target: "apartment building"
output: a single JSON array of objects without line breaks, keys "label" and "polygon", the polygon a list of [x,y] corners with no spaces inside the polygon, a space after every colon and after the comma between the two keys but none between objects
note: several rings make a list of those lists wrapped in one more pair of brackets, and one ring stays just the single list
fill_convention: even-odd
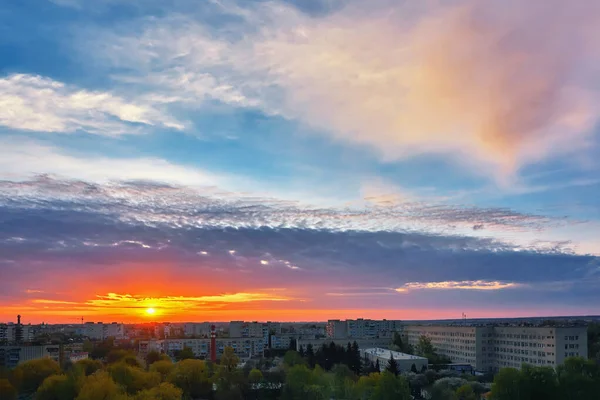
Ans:
[{"label": "apartment building", "polygon": [[121,339],[125,338],[125,329],[124,324],[120,324],[115,322],[109,324],[105,324],[101,322],[96,323],[92,322],[88,322],[83,325],[82,335],[94,340],[104,340],[110,337],[117,339]]},{"label": "apartment building", "polygon": [[[175,352],[181,350],[185,347],[189,347],[193,351],[195,356],[199,358],[208,358],[210,354],[210,338],[204,339],[172,339],[141,341],[139,344],[139,351],[140,355],[144,356],[151,351],[156,351],[174,356]],[[250,358],[256,356],[262,356],[265,347],[262,336],[257,338],[216,338],[217,354],[218,358],[223,352],[226,347],[232,347],[237,355],[241,358]]]},{"label": "apartment building", "polygon": [[210,337],[211,327],[211,323],[207,322],[201,323],[184,323],[184,335],[187,337],[195,336],[198,337],[206,337],[206,338]]},{"label": "apartment building", "polygon": [[523,363],[556,367],[563,362],[565,358],[573,356],[587,356],[587,327],[512,327],[490,326],[485,327],[467,326],[406,326],[403,331],[403,336],[409,344],[416,346],[422,335],[429,337],[438,354],[448,356],[454,363],[467,363],[473,366],[477,371],[496,371],[504,367],[511,367],[520,368]]},{"label": "apartment building", "polygon": [[402,329],[401,321],[393,320],[376,320],[364,319],[360,319],[340,321],[342,320],[330,320],[327,322],[326,329],[327,336],[334,339],[339,338],[391,338],[394,332],[399,331]]},{"label": "apartment building", "polygon": [[335,339],[340,339],[347,338],[348,334],[347,333],[347,325],[346,321],[336,320],[328,320],[326,327],[326,333],[328,338]]},{"label": "apartment building", "polygon": [[35,334],[34,327],[29,324],[27,325],[20,325],[12,323],[6,324],[0,324],[0,343],[8,344],[11,343],[16,343],[19,329],[20,329],[21,338],[21,342],[27,342],[32,340]]}]

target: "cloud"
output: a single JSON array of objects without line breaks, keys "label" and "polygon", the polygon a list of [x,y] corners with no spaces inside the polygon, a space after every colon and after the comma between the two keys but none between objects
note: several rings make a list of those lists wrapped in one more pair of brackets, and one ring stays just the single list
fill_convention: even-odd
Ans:
[{"label": "cloud", "polygon": [[[217,176],[194,168],[190,168],[174,164],[164,159],[148,157],[144,158],[113,158],[95,155],[82,156],[70,154],[58,148],[38,142],[25,140],[14,137],[0,138],[0,178],[16,181],[28,180],[31,176],[38,175],[38,179],[30,188],[36,187],[42,192],[50,192],[67,194],[74,191],[80,194],[86,193],[93,195],[94,187],[88,183],[105,183],[113,181],[148,181],[195,186],[209,186],[214,185],[216,181],[223,182],[227,179],[223,176]],[[78,184],[70,182],[63,185],[59,180],[43,177],[52,175],[69,179],[82,180]],[[157,191],[169,189],[167,187],[154,184],[153,188]],[[29,185],[23,184],[23,188]]]},{"label": "cloud", "polygon": [[149,75],[147,89],[182,102],[199,103],[208,97],[239,106],[260,108],[267,112],[301,120],[308,124],[327,131],[339,139],[372,146],[387,160],[425,153],[448,154],[463,163],[477,163],[480,171],[493,173],[498,177],[509,177],[521,166],[555,155],[584,148],[596,119],[598,93],[583,82],[596,60],[593,39],[598,33],[599,6],[592,0],[566,3],[558,0],[543,3],[512,1],[452,2],[431,8],[424,4],[377,2],[352,2],[336,11],[315,17],[280,3],[260,2],[244,6],[227,3],[213,20],[235,15],[235,23],[214,24],[175,13],[124,27],[120,33],[99,35],[104,44],[98,52],[118,66],[130,68],[133,72],[121,77],[135,80]]},{"label": "cloud", "polygon": [[432,290],[497,290],[521,287],[522,285],[517,283],[511,282],[490,281],[476,280],[474,281],[454,281],[432,282],[410,282],[405,284],[401,287],[395,289],[396,292],[403,293],[412,290],[421,290],[425,289]]},{"label": "cloud", "polygon": [[137,101],[130,101],[105,91],[91,91],[71,86],[39,75],[15,74],[0,79],[0,125],[15,129],[33,131],[71,133],[79,131],[109,136],[139,132],[139,126],[159,126],[176,129],[184,129],[183,125],[154,108],[149,102]]}]

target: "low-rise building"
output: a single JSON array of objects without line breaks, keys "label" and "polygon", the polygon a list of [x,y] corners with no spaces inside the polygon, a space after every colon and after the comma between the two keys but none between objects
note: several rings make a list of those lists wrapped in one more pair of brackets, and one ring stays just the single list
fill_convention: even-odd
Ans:
[{"label": "low-rise building", "polygon": [[368,349],[360,350],[360,354],[364,359],[376,364],[379,363],[380,370],[383,371],[388,365],[392,357],[396,361],[400,372],[410,372],[411,370],[422,371],[423,369],[427,369],[428,363],[428,359],[426,358],[380,348],[370,348]]},{"label": "low-rise building", "polygon": [[57,362],[60,362],[60,345],[31,346],[23,345],[15,345],[13,346],[0,346],[0,367],[13,368],[24,362],[36,359],[49,358]]}]

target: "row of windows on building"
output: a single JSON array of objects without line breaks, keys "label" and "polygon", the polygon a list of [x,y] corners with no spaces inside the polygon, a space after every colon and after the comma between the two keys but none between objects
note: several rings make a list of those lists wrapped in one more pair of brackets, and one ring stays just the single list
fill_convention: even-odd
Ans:
[{"label": "row of windows on building", "polygon": [[487,334],[483,334],[483,337],[509,338],[518,339],[539,340],[550,339],[554,339],[554,336],[536,335],[516,334],[512,334],[508,333],[506,334],[502,333],[498,334],[491,333]]}]

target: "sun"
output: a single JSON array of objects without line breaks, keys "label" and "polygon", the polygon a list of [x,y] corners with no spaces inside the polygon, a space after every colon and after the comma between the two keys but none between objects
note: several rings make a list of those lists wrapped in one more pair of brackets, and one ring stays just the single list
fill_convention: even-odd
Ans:
[{"label": "sun", "polygon": [[146,314],[151,315],[155,314],[156,310],[153,308],[148,308],[145,310]]}]

